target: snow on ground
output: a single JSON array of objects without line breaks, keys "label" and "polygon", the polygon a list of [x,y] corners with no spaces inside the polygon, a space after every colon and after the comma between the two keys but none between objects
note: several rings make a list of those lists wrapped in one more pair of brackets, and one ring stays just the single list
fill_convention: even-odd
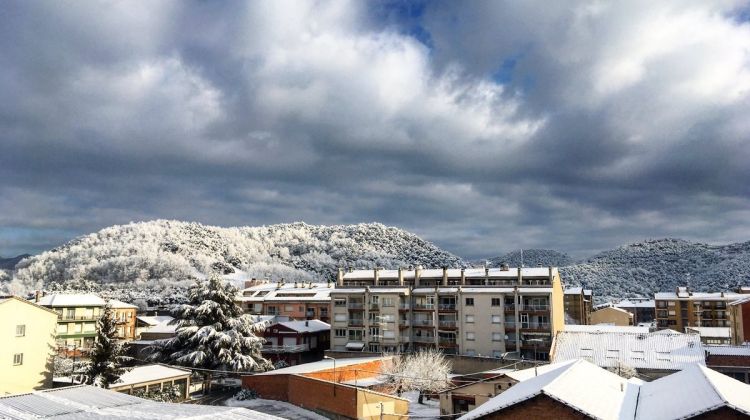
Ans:
[{"label": "snow on ground", "polygon": [[232,398],[224,402],[224,406],[237,407],[245,407],[262,413],[274,415],[285,419],[296,420],[327,420],[327,418],[316,413],[296,406],[292,404],[285,402],[264,399],[238,400]]},{"label": "snow on ground", "polygon": [[410,418],[439,419],[440,410],[439,405],[439,399],[435,399],[427,400],[426,396],[424,399],[424,404],[417,403],[419,392],[417,391],[404,392],[401,397],[409,400],[409,410],[408,414]]}]

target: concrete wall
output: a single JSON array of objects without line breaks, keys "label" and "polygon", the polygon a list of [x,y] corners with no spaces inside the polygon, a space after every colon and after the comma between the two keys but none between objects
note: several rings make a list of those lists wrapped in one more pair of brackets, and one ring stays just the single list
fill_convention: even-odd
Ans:
[{"label": "concrete wall", "polygon": [[[55,349],[55,334],[57,322],[56,314],[33,304],[24,302],[13,297],[0,303],[0,319],[4,320],[0,325],[0,382],[0,395],[9,394],[24,393],[39,389],[50,388],[52,384],[52,359]],[[25,325],[25,332],[23,336],[16,336],[16,325]],[[22,364],[14,365],[14,354],[23,354]]]}]

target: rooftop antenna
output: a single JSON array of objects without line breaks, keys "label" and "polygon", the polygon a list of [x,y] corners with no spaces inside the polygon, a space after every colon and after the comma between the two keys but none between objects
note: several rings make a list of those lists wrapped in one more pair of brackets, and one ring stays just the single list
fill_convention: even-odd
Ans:
[{"label": "rooftop antenna", "polygon": [[523,258],[523,249],[521,247],[520,251],[521,267],[522,268],[524,267]]}]

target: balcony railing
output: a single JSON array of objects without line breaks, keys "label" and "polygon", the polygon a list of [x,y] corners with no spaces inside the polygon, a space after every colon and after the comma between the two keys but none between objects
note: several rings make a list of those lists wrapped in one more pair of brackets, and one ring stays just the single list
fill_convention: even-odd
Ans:
[{"label": "balcony railing", "polygon": [[430,304],[419,303],[415,303],[412,307],[416,310],[434,310],[435,308],[435,304],[429,303]]},{"label": "balcony railing", "polygon": [[415,336],[413,339],[414,342],[421,343],[434,343],[435,341],[435,337],[421,336]]},{"label": "balcony railing", "polygon": [[438,344],[442,346],[455,346],[456,344],[456,340],[454,339],[449,339],[441,338],[440,340],[439,338]]},{"label": "balcony railing", "polygon": [[261,348],[263,353],[295,353],[307,351],[309,350],[309,344],[300,344],[298,345],[279,345],[281,346],[273,345],[265,345]]},{"label": "balcony railing", "polygon": [[410,321],[406,319],[400,319],[399,322],[399,326],[408,327],[410,325]]},{"label": "balcony railing", "polygon": [[414,319],[413,322],[413,326],[420,326],[433,327],[434,325],[434,321],[430,319]]},{"label": "balcony railing", "polygon": [[346,306],[350,309],[363,309],[363,304],[361,303],[350,303]]},{"label": "balcony railing", "polygon": [[410,342],[410,337],[408,336],[400,336],[399,339],[402,342]]},{"label": "balcony railing", "polygon": [[410,304],[408,303],[402,303],[399,305],[399,309],[402,310],[406,310],[410,309]]},{"label": "balcony railing", "polygon": [[455,328],[456,326],[456,321],[454,320],[440,320],[438,323],[439,327],[451,328]]},{"label": "balcony railing", "polygon": [[375,311],[379,310],[379,304],[375,303],[371,304],[370,305],[370,310],[377,310]]},{"label": "balcony railing", "polygon": [[549,311],[551,307],[547,304],[524,304],[526,305],[522,305],[519,309],[523,311]]},{"label": "balcony railing", "polygon": [[361,319],[349,319],[348,321],[348,325],[351,326],[363,326],[364,324],[363,320]]},{"label": "balcony railing", "polygon": [[98,319],[98,317],[96,316],[90,316],[86,315],[78,316],[58,315],[58,320],[67,321],[93,321]]},{"label": "balcony railing", "polygon": [[456,308],[456,304],[454,303],[442,303],[444,304],[439,304],[439,310],[455,310]]},{"label": "balcony railing", "polygon": [[549,323],[529,322],[527,323],[521,323],[521,328],[524,329],[547,329],[551,328]]},{"label": "balcony railing", "polygon": [[506,305],[508,304],[504,305],[504,311],[507,312],[514,312],[515,310],[515,305]]}]

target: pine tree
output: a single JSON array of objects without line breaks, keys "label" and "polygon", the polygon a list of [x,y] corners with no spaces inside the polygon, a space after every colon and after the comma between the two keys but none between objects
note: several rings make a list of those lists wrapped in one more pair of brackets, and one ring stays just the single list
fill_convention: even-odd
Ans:
[{"label": "pine tree", "polygon": [[[177,326],[176,337],[160,341],[152,350],[152,359],[194,368],[217,370],[246,371],[263,371],[273,369],[271,362],[262,357],[261,350],[265,339],[256,335],[264,332],[267,322],[258,322],[256,317],[242,313],[242,309],[234,301],[237,289],[217,276],[212,276],[206,281],[198,281],[189,289],[189,303],[178,306],[172,313],[174,317],[172,324]],[[210,372],[204,371],[204,379],[210,388]]]},{"label": "pine tree", "polygon": [[90,355],[90,362],[85,371],[85,383],[102,387],[107,388],[118,380],[120,376],[128,370],[124,365],[130,362],[133,359],[124,355],[124,346],[120,343],[116,341],[117,331],[117,323],[113,313],[111,305],[107,303],[102,314],[97,321],[97,337]]}]

